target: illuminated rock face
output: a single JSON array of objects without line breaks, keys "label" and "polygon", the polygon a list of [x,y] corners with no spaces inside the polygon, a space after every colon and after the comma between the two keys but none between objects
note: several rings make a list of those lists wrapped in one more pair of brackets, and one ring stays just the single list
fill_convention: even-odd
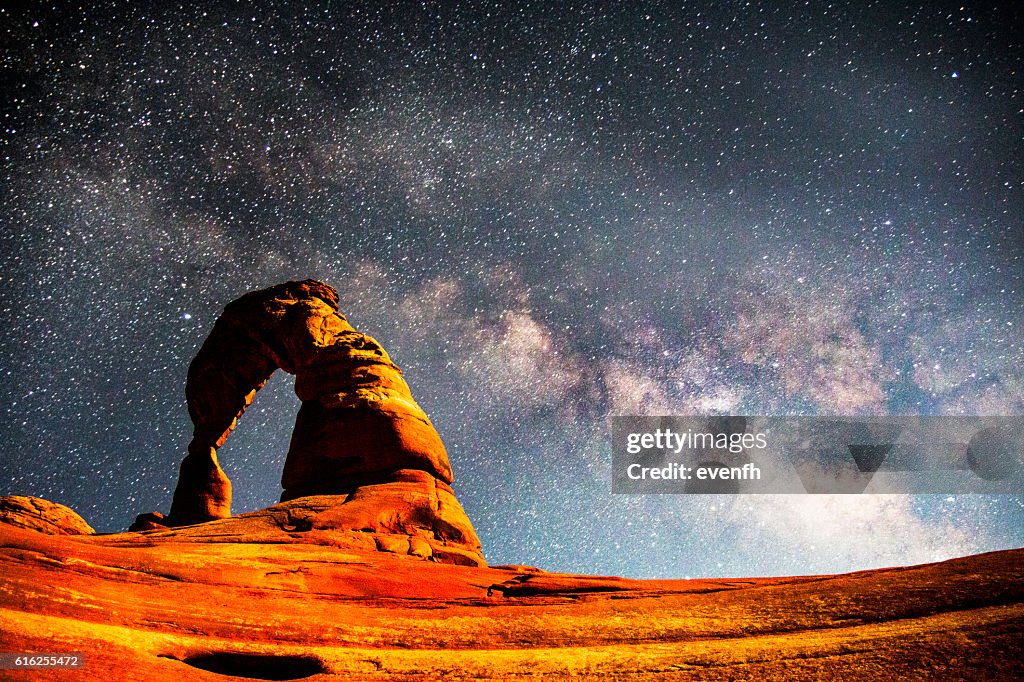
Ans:
[{"label": "illuminated rock face", "polygon": [[169,516],[143,515],[134,527],[138,530],[195,524],[230,517],[231,483],[218,463],[217,453],[256,394],[278,368],[296,376],[295,392],[302,401],[284,468],[282,502],[310,496],[338,496],[335,510],[324,518],[334,518],[334,530],[427,535],[427,539],[480,553],[480,542],[451,489],[452,472],[443,443],[426,414],[414,401],[400,370],[376,340],[356,331],[338,310],[337,291],[320,281],[308,280],[283,284],[247,294],[228,305],[189,367],[185,396],[195,429],[180,474]]},{"label": "illuminated rock face", "polygon": [[405,549],[395,536],[378,536],[390,544],[375,547],[370,533],[359,533],[365,548],[296,543],[299,503],[312,515],[328,500],[313,495],[252,513],[188,527],[109,535],[63,534],[0,522],[0,641],[9,652],[81,652],[86,670],[2,672],[1,679],[184,681],[266,679],[413,680],[740,680],[1024,679],[1024,550],[995,552],[926,565],[840,575],[734,579],[642,580],[548,572],[522,565],[472,567],[398,557]]},{"label": "illuminated rock face", "polygon": [[35,497],[25,496],[0,496],[0,523],[24,529],[34,530],[53,535],[86,535],[93,534],[94,530],[76,513],[66,506]]}]

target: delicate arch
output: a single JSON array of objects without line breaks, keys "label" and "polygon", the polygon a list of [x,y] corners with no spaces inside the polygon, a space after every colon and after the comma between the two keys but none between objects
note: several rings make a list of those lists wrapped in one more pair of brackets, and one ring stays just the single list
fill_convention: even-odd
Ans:
[{"label": "delicate arch", "polygon": [[375,340],[356,331],[338,310],[338,295],[332,287],[315,280],[303,280],[249,293],[227,305],[189,367],[186,389],[188,410],[194,426],[187,456],[183,460],[168,522],[177,526],[230,516],[231,482],[218,464],[217,453],[258,391],[278,368],[296,375],[296,392],[302,401],[283,474],[284,500],[311,494],[343,493],[358,485],[386,481],[397,471],[411,469],[426,471],[445,484],[452,482],[451,470],[443,444],[429,419],[414,401],[399,369]]}]

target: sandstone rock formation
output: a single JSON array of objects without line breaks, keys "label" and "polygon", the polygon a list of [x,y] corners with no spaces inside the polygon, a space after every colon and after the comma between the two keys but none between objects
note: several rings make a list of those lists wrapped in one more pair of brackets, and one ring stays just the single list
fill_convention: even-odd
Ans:
[{"label": "sandstone rock formation", "polygon": [[339,311],[337,292],[319,280],[286,283],[248,294],[228,304],[190,366],[185,391],[194,430],[180,473],[169,516],[143,514],[132,530],[154,530],[230,518],[231,483],[218,462],[217,453],[256,394],[278,368],[296,376],[295,391],[302,401],[283,472],[283,502],[314,496],[333,496],[333,500],[316,513],[322,530],[338,531],[351,541],[351,531],[421,538],[437,548],[454,547],[482,558],[478,537],[451,489],[452,472],[443,443],[428,417],[413,399],[399,369],[376,340],[356,331]]},{"label": "sandstone rock formation", "polygon": [[0,523],[54,535],[87,535],[95,532],[80,516],[68,507],[41,498],[26,496],[0,496]]},{"label": "sandstone rock formation", "polygon": [[[163,532],[104,535],[51,535],[0,524],[0,639],[6,652],[81,652],[86,660],[82,670],[0,671],[0,679],[169,681],[271,679],[360,680],[619,680],[1023,679],[1024,662],[1024,549],[979,555],[934,564],[837,575],[731,579],[643,580],[551,573],[524,566],[473,567],[411,560],[386,552],[278,542],[279,535],[227,536],[217,533],[222,524],[241,524],[248,515]],[[265,526],[269,517],[258,517],[250,530]]]}]

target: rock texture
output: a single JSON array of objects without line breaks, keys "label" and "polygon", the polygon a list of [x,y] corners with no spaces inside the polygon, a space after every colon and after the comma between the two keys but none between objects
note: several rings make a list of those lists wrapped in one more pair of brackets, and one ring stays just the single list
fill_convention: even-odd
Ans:
[{"label": "rock texture", "polygon": [[[312,496],[334,496],[335,511],[320,510],[317,515],[320,529],[349,536],[352,531],[422,537],[434,547],[451,547],[474,554],[483,562],[479,539],[450,487],[452,472],[445,448],[431,421],[414,400],[401,372],[377,341],[356,331],[339,311],[336,290],[319,281],[290,282],[247,294],[227,306],[189,367],[185,398],[195,428],[180,473],[169,515],[143,514],[132,530],[158,530],[163,527],[192,525],[231,517],[231,483],[218,462],[217,453],[256,394],[278,368],[296,376],[295,390],[301,402],[282,478],[282,502]],[[394,545],[387,537],[376,539],[383,546]]]},{"label": "rock texture", "polygon": [[167,527],[160,515],[144,515],[136,523],[136,529],[143,532],[148,541],[162,543],[239,543],[320,545],[342,550],[383,552],[436,562],[472,566],[485,566],[478,549],[451,539],[464,537],[471,528],[460,527],[466,517],[445,484],[422,471],[404,470],[397,479],[386,483],[362,486],[348,496],[326,495],[306,496],[285,501],[265,509],[184,527]]},{"label": "rock texture", "polygon": [[725,680],[874,679],[1020,679],[1024,672],[1024,549],[987,554],[933,564],[829,576],[680,580],[641,580],[551,573],[525,566],[474,567],[413,560],[388,551],[281,542],[290,532],[276,523],[288,517],[283,509],[258,518],[249,515],[161,532],[82,536],[51,535],[0,524],[0,641],[5,652],[83,652],[87,666],[80,670],[0,673],[4,679],[133,680],[148,681],[278,679],[344,680],[533,679]]},{"label": "rock texture", "polygon": [[96,532],[80,516],[68,507],[36,497],[24,496],[0,496],[0,524],[7,524],[11,526],[57,535],[87,535]]}]

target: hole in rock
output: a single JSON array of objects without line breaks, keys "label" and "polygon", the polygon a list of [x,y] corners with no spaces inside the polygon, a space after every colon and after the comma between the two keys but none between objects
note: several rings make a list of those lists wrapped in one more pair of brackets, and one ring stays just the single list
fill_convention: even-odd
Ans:
[{"label": "hole in rock", "polygon": [[262,680],[293,680],[305,678],[317,674],[329,672],[320,660],[312,656],[260,654],[217,652],[186,657],[183,662],[191,666],[213,673]]},{"label": "hole in rock", "polygon": [[232,515],[267,507],[277,503],[281,494],[281,477],[300,402],[294,392],[294,377],[278,369],[256,395],[252,404],[239,419],[239,424],[218,452],[221,464],[233,484]]}]

